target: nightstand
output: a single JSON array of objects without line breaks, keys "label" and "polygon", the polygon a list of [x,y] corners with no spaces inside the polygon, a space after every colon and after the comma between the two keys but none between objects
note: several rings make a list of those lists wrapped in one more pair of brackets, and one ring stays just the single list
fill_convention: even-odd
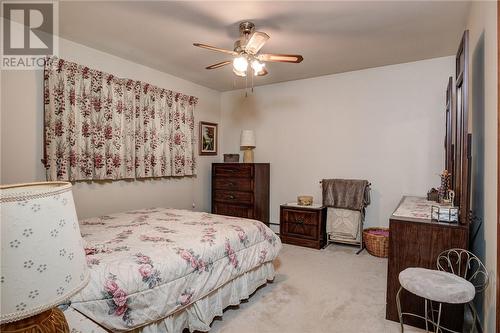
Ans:
[{"label": "nightstand", "polygon": [[280,236],[283,243],[296,245],[318,249],[320,249],[326,245],[326,207],[317,205],[315,206],[301,206],[294,204],[285,204],[280,206]]}]

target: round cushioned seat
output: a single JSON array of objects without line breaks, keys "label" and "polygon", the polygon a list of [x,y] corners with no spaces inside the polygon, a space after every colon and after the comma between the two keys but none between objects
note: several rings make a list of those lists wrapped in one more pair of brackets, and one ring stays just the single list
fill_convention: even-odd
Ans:
[{"label": "round cushioned seat", "polygon": [[462,304],[470,302],[475,297],[475,287],[468,281],[456,275],[444,271],[432,270],[421,268],[408,268],[399,273],[399,282],[404,289],[418,296],[434,301],[445,303]]}]

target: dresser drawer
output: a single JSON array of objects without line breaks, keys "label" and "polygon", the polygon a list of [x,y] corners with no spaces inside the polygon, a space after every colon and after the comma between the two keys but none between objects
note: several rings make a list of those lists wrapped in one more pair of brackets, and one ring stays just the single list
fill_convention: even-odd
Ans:
[{"label": "dresser drawer", "polygon": [[235,164],[230,164],[226,165],[215,165],[213,171],[213,177],[243,177],[248,178],[253,177],[253,165],[247,165],[243,164],[239,165]]},{"label": "dresser drawer", "polygon": [[224,202],[236,203],[249,204],[253,204],[253,193],[251,192],[232,191],[222,190],[215,190],[214,195],[214,199],[215,201]]},{"label": "dresser drawer", "polygon": [[253,208],[248,206],[242,205],[225,203],[221,202],[215,202],[212,210],[214,214],[224,215],[251,219],[255,218]]},{"label": "dresser drawer", "polygon": [[222,178],[218,178],[213,181],[213,185],[216,190],[226,190],[247,191],[253,191],[253,180],[250,178],[228,178],[224,177]]}]

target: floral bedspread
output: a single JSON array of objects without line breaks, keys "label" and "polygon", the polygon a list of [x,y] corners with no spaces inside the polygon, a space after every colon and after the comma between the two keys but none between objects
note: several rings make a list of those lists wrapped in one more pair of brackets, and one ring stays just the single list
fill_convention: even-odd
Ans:
[{"label": "floral bedspread", "polygon": [[91,278],[89,284],[78,294],[71,299],[71,306],[103,326],[113,331],[123,331],[145,325],[165,317],[200,299],[229,281],[265,262],[272,261],[277,255],[282,246],[279,238],[267,227],[259,221],[176,209],[154,208],[98,217],[80,221],[80,229],[86,244],[87,261],[91,269]]}]

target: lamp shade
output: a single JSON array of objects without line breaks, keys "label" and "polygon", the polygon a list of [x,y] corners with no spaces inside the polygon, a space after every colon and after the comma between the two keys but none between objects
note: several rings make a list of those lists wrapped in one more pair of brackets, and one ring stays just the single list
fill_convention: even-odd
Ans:
[{"label": "lamp shade", "polygon": [[251,130],[242,130],[240,137],[240,147],[253,148],[257,147],[256,146],[256,142],[254,132]]},{"label": "lamp shade", "polygon": [[1,272],[0,291],[1,295],[0,322],[2,324],[26,318],[42,312],[62,303],[80,290],[88,283],[89,273],[72,194],[71,184],[64,182],[46,182],[38,183],[0,186],[1,228]]}]

